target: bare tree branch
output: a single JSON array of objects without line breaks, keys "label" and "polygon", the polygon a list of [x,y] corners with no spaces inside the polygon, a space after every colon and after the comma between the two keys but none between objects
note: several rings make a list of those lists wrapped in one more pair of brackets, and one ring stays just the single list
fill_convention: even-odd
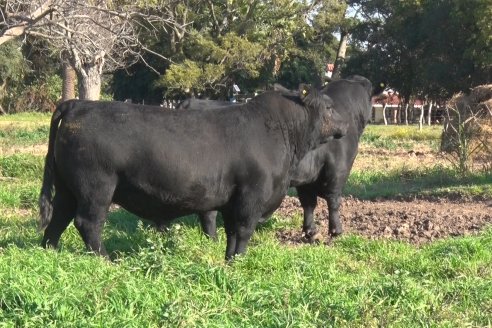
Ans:
[{"label": "bare tree branch", "polygon": [[[0,24],[3,27],[0,31],[0,45],[27,32],[27,30],[33,26],[39,21],[44,18],[48,15],[53,12],[54,8],[52,8],[53,0],[46,0],[36,9],[31,12],[25,13],[13,13],[9,15],[9,12],[5,12],[0,8],[3,20]],[[5,10],[12,6],[7,3]]]},{"label": "bare tree branch", "polygon": [[[139,7],[129,2],[117,8],[112,2],[104,0],[94,0],[89,2],[82,0],[5,0],[6,4],[0,9],[0,44],[13,38],[24,34],[28,34],[45,39],[54,50],[64,54],[63,58],[71,63],[75,69],[80,80],[87,78],[100,79],[97,75],[103,71],[110,71],[128,66],[143,58],[141,54],[145,51],[168,61],[169,59],[145,47],[139,39],[141,31],[152,32],[156,35],[158,30],[165,30],[170,27],[180,36],[184,35],[186,27],[176,22],[172,16],[158,11],[160,7]],[[162,1],[163,5],[169,1]]]}]

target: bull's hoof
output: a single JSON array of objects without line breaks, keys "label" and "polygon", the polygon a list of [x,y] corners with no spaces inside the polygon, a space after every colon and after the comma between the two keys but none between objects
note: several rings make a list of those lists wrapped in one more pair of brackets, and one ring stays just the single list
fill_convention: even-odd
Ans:
[{"label": "bull's hoof", "polygon": [[214,242],[217,242],[218,241],[218,237],[217,234],[209,235],[211,234],[205,234],[205,236],[209,239]]},{"label": "bull's hoof", "polygon": [[164,224],[156,224],[154,227],[157,232],[164,233],[168,233],[170,230],[170,225]]},{"label": "bull's hoof", "polygon": [[312,244],[318,244],[322,243],[323,237],[321,233],[317,232],[315,234],[308,237],[308,242]]},{"label": "bull's hoof", "polygon": [[41,247],[45,249],[57,249],[58,244],[54,244],[48,239],[43,239],[41,243]]},{"label": "bull's hoof", "polygon": [[333,229],[335,230],[330,230],[330,235],[333,239],[334,238],[342,234],[343,231],[340,229]]},{"label": "bull's hoof", "polygon": [[322,234],[317,231],[311,231],[309,232],[305,232],[303,238],[304,242],[312,244],[317,244],[321,243],[323,238],[322,235]]}]

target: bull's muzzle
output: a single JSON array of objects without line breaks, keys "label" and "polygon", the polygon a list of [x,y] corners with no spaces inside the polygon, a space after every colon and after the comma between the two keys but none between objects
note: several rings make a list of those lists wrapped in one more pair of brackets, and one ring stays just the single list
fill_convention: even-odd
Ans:
[{"label": "bull's muzzle", "polygon": [[321,134],[323,140],[328,140],[333,138],[338,140],[347,134],[348,124],[338,113],[330,108],[324,113],[322,121]]}]

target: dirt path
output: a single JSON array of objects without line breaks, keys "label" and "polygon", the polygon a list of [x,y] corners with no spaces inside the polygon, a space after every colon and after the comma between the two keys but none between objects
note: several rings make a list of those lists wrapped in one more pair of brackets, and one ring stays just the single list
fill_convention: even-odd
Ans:
[{"label": "dirt path", "polygon": [[21,154],[42,155],[46,155],[47,151],[47,144],[42,143],[44,144],[39,144],[26,146],[12,145],[14,146],[0,145],[0,156],[6,156],[16,154]]},{"label": "dirt path", "polygon": [[[344,231],[364,236],[371,239],[393,239],[406,241],[415,244],[420,244],[451,236],[461,236],[475,234],[487,225],[492,225],[492,201],[452,201],[447,199],[402,201],[392,200],[366,201],[350,198],[345,198],[342,203],[341,210],[341,218]],[[318,199],[318,206],[315,212],[316,221],[323,236],[327,240],[327,221],[328,211],[325,200]],[[277,213],[286,217],[303,212],[298,199],[294,197],[286,197]],[[305,242],[301,234],[301,228],[279,231],[276,236],[283,242],[290,244],[296,244]]]}]

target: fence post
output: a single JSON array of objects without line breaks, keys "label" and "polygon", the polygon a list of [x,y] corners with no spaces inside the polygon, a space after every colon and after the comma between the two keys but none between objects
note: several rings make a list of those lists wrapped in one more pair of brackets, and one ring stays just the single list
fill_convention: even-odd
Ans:
[{"label": "fence post", "polygon": [[405,107],[404,113],[405,121],[405,125],[408,125],[408,114],[409,102],[406,102]]},{"label": "fence post", "polygon": [[433,105],[433,102],[431,102],[429,103],[428,118],[428,124],[430,127],[431,123],[431,113]]},{"label": "fence post", "polygon": [[421,110],[419,120],[419,129],[421,132],[423,123],[424,117],[424,105],[422,104],[420,108]]},{"label": "fence post", "polygon": [[382,112],[385,126],[386,125],[388,125],[386,115],[386,109],[387,103],[385,103],[382,109]]}]

